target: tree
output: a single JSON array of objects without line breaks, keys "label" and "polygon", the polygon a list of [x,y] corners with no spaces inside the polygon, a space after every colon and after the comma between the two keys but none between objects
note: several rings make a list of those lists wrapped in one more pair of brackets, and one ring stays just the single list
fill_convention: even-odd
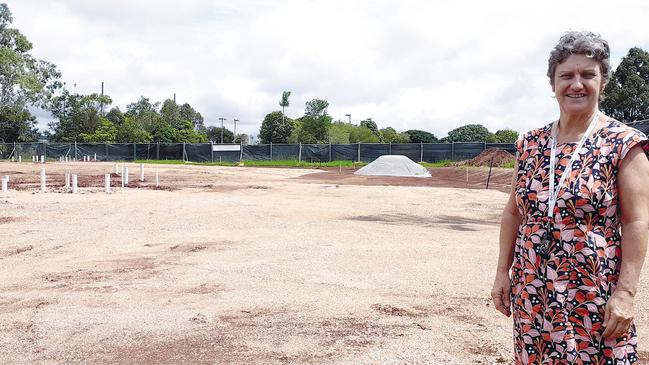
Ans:
[{"label": "tree", "polygon": [[489,130],[485,127],[479,124],[470,124],[463,126],[459,127],[449,132],[447,140],[449,142],[488,142],[490,135]]},{"label": "tree", "polygon": [[282,113],[277,110],[266,115],[261,125],[259,137],[262,144],[273,143],[287,143],[289,137],[295,128],[294,123],[291,119],[285,119]]},{"label": "tree", "polygon": [[6,142],[32,140],[35,136],[35,121],[29,112],[28,107],[33,106],[48,109],[53,93],[63,85],[58,80],[61,75],[54,64],[33,58],[28,52],[32,49],[32,45],[28,40],[19,30],[10,27],[13,20],[11,13],[7,5],[3,3],[0,6],[0,121],[0,138]]},{"label": "tree", "polygon": [[[207,127],[207,133],[206,133],[208,140],[218,143],[222,142],[221,141],[221,127],[209,126],[211,127]],[[223,128],[223,139],[224,143],[226,143],[233,140],[234,136],[233,132],[227,129],[228,128]]]},{"label": "tree", "polygon": [[86,142],[96,142],[113,143],[116,141],[117,129],[111,121],[104,117],[99,117],[99,124],[95,131],[91,133],[80,133],[80,137],[81,141]]},{"label": "tree", "polygon": [[402,133],[398,133],[394,128],[390,127],[385,128],[380,130],[380,141],[383,143],[409,143],[409,135]]},{"label": "tree", "polygon": [[377,124],[371,119],[373,118],[368,118],[360,122],[360,126],[368,129],[376,136],[380,139],[380,133]]},{"label": "tree", "polygon": [[499,130],[494,134],[496,142],[499,143],[515,143],[518,138],[518,132],[515,131],[511,129],[502,129],[504,130]]},{"label": "tree", "polygon": [[95,93],[87,95],[71,94],[64,88],[62,94],[52,99],[51,106],[52,115],[58,119],[49,123],[52,132],[52,140],[62,142],[82,141],[81,133],[88,135],[93,134],[100,125],[100,110],[103,105],[109,105],[113,102],[108,95],[100,95]]},{"label": "tree", "polygon": [[38,131],[35,126],[36,124],[36,118],[33,116],[25,109],[16,108],[11,106],[0,106],[0,143],[5,142],[25,142],[36,141],[38,138]]},{"label": "tree", "polygon": [[346,144],[350,143],[349,141],[350,133],[351,129],[355,128],[356,126],[342,122],[339,120],[332,123],[329,128],[328,132],[329,140],[332,144]]},{"label": "tree", "polygon": [[350,138],[349,136],[350,143],[375,143],[379,142],[379,138],[373,131],[368,128],[364,126],[356,127],[350,131]]},{"label": "tree", "polygon": [[438,141],[437,137],[436,137],[431,133],[426,131],[418,130],[409,130],[405,132],[409,135],[409,138],[411,143],[437,143]]},{"label": "tree", "polygon": [[241,133],[242,134],[237,134],[235,138],[234,143],[242,144],[245,145],[249,144],[249,137],[247,134]]},{"label": "tree", "polygon": [[119,126],[120,125],[124,122],[125,116],[118,107],[112,107],[109,112],[105,115],[106,119],[110,120],[115,126]]},{"label": "tree", "polygon": [[639,48],[635,47],[630,49],[627,55],[622,60],[620,64],[614,72],[604,91],[601,105],[602,109],[607,115],[624,122],[630,122],[638,120],[649,119],[649,53]]},{"label": "tree", "polygon": [[284,122],[285,111],[285,107],[287,107],[290,105],[289,98],[291,94],[291,91],[283,91],[281,100],[280,100],[279,104],[282,108],[282,122]]},{"label": "tree", "polygon": [[[149,143],[153,141],[153,138],[150,133],[140,128],[136,122],[132,117],[125,117],[123,122],[118,126],[116,136],[116,142],[121,143]],[[108,114],[107,117],[108,120]]]},{"label": "tree", "polygon": [[299,142],[304,143],[313,143],[317,144],[322,143],[329,143],[328,134],[329,127],[331,124],[331,117],[325,114],[317,116],[306,115],[301,118],[302,125],[300,132],[301,132]]},{"label": "tree", "polygon": [[[209,141],[207,135],[196,131],[192,122],[188,120],[184,121],[181,129],[177,129],[175,135],[175,142],[180,143],[205,143]],[[229,140],[224,137],[224,141]],[[230,141],[234,137],[229,137]]]},{"label": "tree", "polygon": [[329,103],[325,100],[315,98],[307,102],[306,101],[305,116],[315,117],[326,116],[328,115],[327,110]]}]

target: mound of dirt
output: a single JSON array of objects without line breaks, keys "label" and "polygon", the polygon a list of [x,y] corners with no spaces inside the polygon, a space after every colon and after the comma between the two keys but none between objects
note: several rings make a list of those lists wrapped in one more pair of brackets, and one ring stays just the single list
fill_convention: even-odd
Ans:
[{"label": "mound of dirt", "polygon": [[488,148],[477,156],[472,159],[458,162],[454,165],[459,166],[489,166],[493,158],[493,166],[498,167],[515,161],[515,156],[507,151],[495,148]]}]

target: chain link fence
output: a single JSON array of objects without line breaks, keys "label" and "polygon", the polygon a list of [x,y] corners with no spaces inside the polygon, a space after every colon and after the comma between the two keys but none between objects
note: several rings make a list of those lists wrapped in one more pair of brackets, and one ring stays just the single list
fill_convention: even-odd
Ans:
[{"label": "chain link fence", "polygon": [[273,144],[243,145],[203,143],[199,144],[183,143],[130,143],[126,144],[104,143],[56,143],[41,142],[37,143],[0,143],[0,160],[31,160],[33,156],[43,156],[47,160],[58,160],[62,157],[72,159],[82,160],[86,156],[101,161],[168,160],[179,160],[197,162],[234,162],[244,160],[270,161],[275,160],[294,160],[312,162],[325,162],[343,160],[370,162],[383,155],[404,155],[416,162],[436,162],[445,160],[458,161],[472,158],[489,148],[495,148],[515,153],[515,145],[506,143],[425,143],[384,144],[374,143],[340,144]]}]

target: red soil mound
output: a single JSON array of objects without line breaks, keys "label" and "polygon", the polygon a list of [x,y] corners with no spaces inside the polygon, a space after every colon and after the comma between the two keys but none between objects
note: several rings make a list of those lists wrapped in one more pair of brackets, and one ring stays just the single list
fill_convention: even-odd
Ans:
[{"label": "red soil mound", "polygon": [[509,152],[504,150],[493,148],[488,148],[477,156],[472,159],[463,161],[457,163],[456,166],[489,166],[493,158],[493,166],[502,166],[506,164],[511,163],[515,161],[515,156]]}]

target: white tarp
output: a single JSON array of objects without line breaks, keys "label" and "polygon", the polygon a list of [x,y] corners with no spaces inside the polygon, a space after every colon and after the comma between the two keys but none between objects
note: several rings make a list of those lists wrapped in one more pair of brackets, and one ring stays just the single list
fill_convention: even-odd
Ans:
[{"label": "white tarp", "polygon": [[407,157],[402,155],[385,155],[379,157],[371,163],[358,170],[353,174],[364,175],[392,176],[407,177],[431,177],[429,171],[424,167],[411,160]]}]

